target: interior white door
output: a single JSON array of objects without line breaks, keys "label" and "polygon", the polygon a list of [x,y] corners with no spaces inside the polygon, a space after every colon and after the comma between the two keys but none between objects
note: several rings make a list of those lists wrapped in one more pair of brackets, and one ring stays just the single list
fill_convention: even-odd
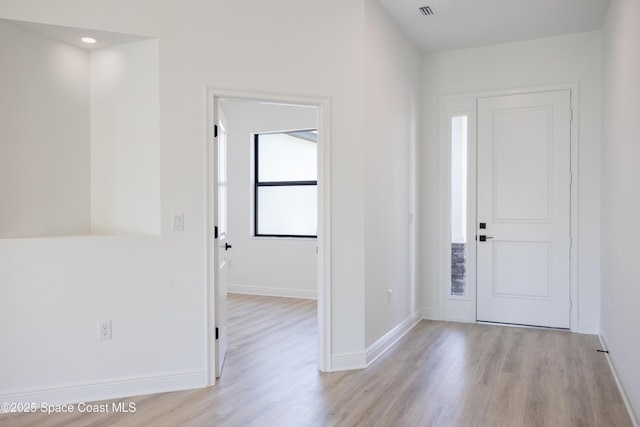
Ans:
[{"label": "interior white door", "polygon": [[227,141],[224,120],[220,111],[220,116],[217,126],[216,149],[217,180],[214,184],[216,201],[215,218],[216,229],[215,234],[214,265],[216,269],[216,276],[214,280],[214,290],[216,303],[215,316],[215,346],[216,358],[215,369],[216,377],[220,377],[227,352],[228,337],[227,328],[227,275],[228,271],[227,252],[231,247],[227,240]]},{"label": "interior white door", "polygon": [[570,120],[570,90],[483,98],[478,99],[477,204],[477,320],[482,321],[563,328],[570,327]]}]

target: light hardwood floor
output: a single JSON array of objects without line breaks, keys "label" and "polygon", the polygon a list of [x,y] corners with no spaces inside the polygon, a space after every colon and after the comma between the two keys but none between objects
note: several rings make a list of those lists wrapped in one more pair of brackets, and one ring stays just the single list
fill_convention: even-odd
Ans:
[{"label": "light hardwood floor", "polygon": [[113,402],[136,403],[136,413],[116,414],[73,414],[69,415],[19,414],[0,415],[0,426],[352,426],[632,426],[603,353],[595,352],[600,347],[597,337],[555,331],[468,324],[422,321],[402,340],[366,370],[320,374],[316,368],[316,314],[315,301],[238,295],[229,296],[229,351],[221,379],[214,388],[136,397]]}]

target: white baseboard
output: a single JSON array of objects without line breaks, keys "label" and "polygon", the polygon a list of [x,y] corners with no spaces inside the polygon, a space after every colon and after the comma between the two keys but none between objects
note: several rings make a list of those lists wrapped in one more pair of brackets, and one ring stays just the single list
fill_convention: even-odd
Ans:
[{"label": "white baseboard", "polygon": [[58,405],[59,404],[71,404],[123,398],[128,397],[166,392],[200,388],[206,387],[207,383],[206,371],[190,371],[153,376],[120,378],[113,380],[95,383],[69,384],[53,387],[41,388],[12,392],[0,395],[0,402],[10,402],[35,403],[38,407],[43,403]]},{"label": "white baseboard", "polygon": [[228,284],[228,292],[242,294],[267,296],[292,298],[309,299],[317,300],[317,290],[305,290],[284,288],[280,288],[257,286]]},{"label": "white baseboard", "polygon": [[416,325],[421,319],[421,310],[419,310],[379,339],[373,344],[366,349],[366,362],[368,366],[376,360],[380,356],[394,345]]},{"label": "white baseboard", "polygon": [[330,371],[334,372],[341,371],[350,370],[363,369],[367,367],[367,357],[366,352],[361,352],[355,353],[348,353],[336,354],[331,356],[331,367]]},{"label": "white baseboard", "polygon": [[429,320],[442,320],[440,313],[440,310],[436,307],[424,307],[421,309],[421,313],[422,319]]},{"label": "white baseboard", "polygon": [[[637,415],[634,411],[630,401],[621,382],[618,374],[612,359],[610,355],[606,353],[606,357],[610,368],[617,385],[619,391],[623,399],[626,408],[631,420],[634,427],[640,427],[640,423]],[[608,348],[605,338],[601,335],[598,335],[600,341],[603,349],[607,350]]]},{"label": "white baseboard", "polygon": [[578,323],[578,328],[577,332],[581,334],[598,335],[599,333],[599,322],[587,321],[581,321],[579,322]]}]

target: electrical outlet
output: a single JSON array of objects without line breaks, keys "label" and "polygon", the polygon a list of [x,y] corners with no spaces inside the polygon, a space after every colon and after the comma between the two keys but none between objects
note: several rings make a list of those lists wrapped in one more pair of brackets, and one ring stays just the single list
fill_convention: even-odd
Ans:
[{"label": "electrical outlet", "polygon": [[392,291],[393,290],[389,289],[387,294],[388,298],[388,304],[391,304],[392,298]]},{"label": "electrical outlet", "polygon": [[112,338],[111,325],[111,321],[104,321],[99,323],[99,339],[102,340],[110,339]]}]

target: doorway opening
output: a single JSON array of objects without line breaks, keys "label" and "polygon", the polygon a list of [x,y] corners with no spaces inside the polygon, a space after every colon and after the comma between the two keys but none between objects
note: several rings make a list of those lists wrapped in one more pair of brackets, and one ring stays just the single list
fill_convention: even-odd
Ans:
[{"label": "doorway opening", "polygon": [[[226,292],[221,296],[220,276],[217,270],[222,252],[226,261],[229,292],[271,296],[317,299],[318,352],[317,366],[320,371],[329,370],[330,341],[329,314],[330,266],[329,223],[329,103],[327,99],[303,97],[259,94],[210,89],[207,93],[210,129],[207,144],[209,155],[207,184],[209,204],[207,243],[208,292],[207,303],[208,310],[207,337],[209,385],[215,384],[216,367],[224,357],[217,345],[221,337],[221,325],[226,326],[226,320],[220,317],[226,313]],[[317,152],[314,213],[317,218],[317,228],[304,236],[265,236],[256,229],[256,214],[258,207],[268,214],[280,204],[268,199],[275,188],[278,198],[294,197],[288,202],[298,204],[299,186],[291,187],[295,192],[287,196],[288,187],[281,182],[256,181],[256,154],[258,134],[288,133],[286,144],[301,138],[306,140],[302,151],[308,152],[311,134]],[[215,237],[216,218],[222,205],[216,192],[219,159],[215,159],[216,130],[213,125],[219,122],[224,117],[226,144],[227,181],[224,189],[229,196],[227,217],[228,227],[226,247],[221,249]],[[282,154],[275,153],[280,159],[273,164],[282,172]],[[305,179],[303,190],[308,191],[310,181]],[[308,203],[301,211],[309,214]],[[268,162],[269,157],[260,156],[262,162]]]},{"label": "doorway opening", "polygon": [[577,163],[575,146],[577,97],[576,85],[558,85],[442,96],[440,100],[440,130],[442,199],[441,270],[442,320],[470,322],[494,320],[501,315],[506,323],[561,327],[577,331],[577,311],[572,303],[577,297],[577,259],[576,248],[577,232],[576,173],[570,169]]}]

